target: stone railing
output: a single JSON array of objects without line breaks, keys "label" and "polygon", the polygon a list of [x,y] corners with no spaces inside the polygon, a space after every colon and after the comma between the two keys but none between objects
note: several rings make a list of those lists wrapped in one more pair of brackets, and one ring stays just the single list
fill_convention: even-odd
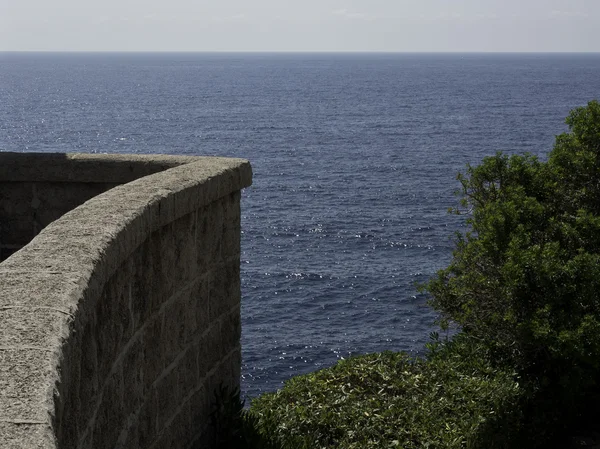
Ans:
[{"label": "stone railing", "polygon": [[0,153],[0,259],[0,347],[0,448],[179,448],[210,447],[214,436],[208,417],[219,385],[239,387],[240,359],[240,190],[251,183],[251,166],[244,160],[204,157],[28,154]]}]

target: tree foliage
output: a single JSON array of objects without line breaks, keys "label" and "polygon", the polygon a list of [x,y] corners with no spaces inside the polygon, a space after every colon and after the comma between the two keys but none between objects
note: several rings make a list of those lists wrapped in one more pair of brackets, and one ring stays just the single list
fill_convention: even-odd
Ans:
[{"label": "tree foliage", "polygon": [[431,304],[442,313],[443,323],[458,322],[464,333],[486,345],[500,364],[511,365],[532,387],[532,391],[542,392],[567,413],[580,406],[582,400],[596,396],[600,386],[600,103],[593,101],[586,106],[573,110],[566,120],[570,131],[557,136],[555,145],[546,163],[530,155],[508,156],[500,153],[486,159],[477,167],[468,166],[466,174],[458,176],[462,186],[462,200],[457,212],[468,214],[469,233],[457,236],[457,245],[450,264],[426,286],[432,296]]}]

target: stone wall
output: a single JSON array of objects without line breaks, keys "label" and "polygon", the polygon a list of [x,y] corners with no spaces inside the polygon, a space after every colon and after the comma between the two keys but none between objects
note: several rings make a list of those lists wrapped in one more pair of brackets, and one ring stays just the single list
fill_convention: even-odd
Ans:
[{"label": "stone wall", "polygon": [[[0,153],[0,221],[3,248],[8,252],[27,243],[25,237],[47,224],[33,240],[0,264],[0,448],[171,448],[210,447],[214,437],[209,421],[215,390],[221,385],[239,387],[240,357],[240,290],[239,267],[240,235],[240,189],[251,184],[251,170],[247,161],[219,158],[23,155]],[[76,207],[58,219],[62,210]],[[128,181],[101,194],[97,192]],[[16,221],[7,212],[23,217]],[[15,223],[26,223],[14,231]]]},{"label": "stone wall", "polygon": [[0,153],[0,261],[21,248],[50,223],[91,198],[116,186],[196,160],[194,157],[176,156],[163,157],[157,156],[105,155],[50,153]]}]

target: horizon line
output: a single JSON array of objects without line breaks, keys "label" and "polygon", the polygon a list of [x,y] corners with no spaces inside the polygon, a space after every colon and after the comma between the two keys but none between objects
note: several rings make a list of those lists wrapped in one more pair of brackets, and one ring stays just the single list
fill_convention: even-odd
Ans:
[{"label": "horizon line", "polygon": [[557,51],[553,50],[549,51],[477,51],[467,50],[435,51],[431,50],[423,51],[390,51],[370,50],[366,51],[354,50],[4,50],[0,49],[0,53],[106,53],[137,54],[143,53],[154,54],[181,54],[185,53],[190,54],[600,54],[600,50],[596,51]]}]

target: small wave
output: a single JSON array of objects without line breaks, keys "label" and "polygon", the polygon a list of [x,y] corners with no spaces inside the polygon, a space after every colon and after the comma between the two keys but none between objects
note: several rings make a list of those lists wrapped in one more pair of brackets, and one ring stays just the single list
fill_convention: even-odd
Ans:
[{"label": "small wave", "polygon": [[309,280],[313,281],[328,280],[333,280],[337,278],[331,276],[317,273],[293,272],[284,276],[288,279],[297,280]]}]

